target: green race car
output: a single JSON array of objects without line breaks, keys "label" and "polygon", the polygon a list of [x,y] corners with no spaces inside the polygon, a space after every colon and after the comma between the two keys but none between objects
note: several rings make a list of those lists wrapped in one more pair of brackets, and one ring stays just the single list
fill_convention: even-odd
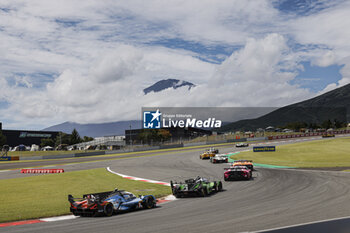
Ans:
[{"label": "green race car", "polygon": [[209,181],[208,179],[204,178],[198,176],[197,178],[193,179],[188,179],[184,181],[186,182],[176,182],[170,181],[171,186],[173,195],[178,198],[182,197],[193,196],[199,196],[204,197],[216,192],[222,191],[223,186],[221,181]]}]

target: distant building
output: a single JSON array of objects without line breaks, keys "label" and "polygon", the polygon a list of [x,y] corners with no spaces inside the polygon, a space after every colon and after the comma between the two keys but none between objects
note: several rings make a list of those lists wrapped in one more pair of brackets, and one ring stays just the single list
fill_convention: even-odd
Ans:
[{"label": "distant building", "polygon": [[266,127],[265,131],[270,132],[274,132],[275,130],[276,129],[272,126],[267,126],[269,127]]},{"label": "distant building", "polygon": [[[185,128],[176,127],[172,127],[170,128],[163,128],[164,130],[168,130],[171,135],[171,141],[175,141],[186,140],[192,138],[203,136],[208,136],[212,135],[212,131],[196,128],[189,127]],[[126,144],[131,144],[131,140],[134,144],[140,144],[146,142],[141,142],[139,135],[141,133],[145,130],[148,130],[146,129],[132,129],[130,130],[125,130],[125,138]]]},{"label": "distant building", "polygon": [[30,146],[34,144],[39,145],[41,144],[41,140],[50,138],[54,140],[55,140],[59,133],[58,131],[43,131],[23,130],[10,130],[2,129],[2,123],[0,123],[0,129],[2,133],[6,138],[6,144],[10,146],[11,147],[13,147],[21,145]]}]

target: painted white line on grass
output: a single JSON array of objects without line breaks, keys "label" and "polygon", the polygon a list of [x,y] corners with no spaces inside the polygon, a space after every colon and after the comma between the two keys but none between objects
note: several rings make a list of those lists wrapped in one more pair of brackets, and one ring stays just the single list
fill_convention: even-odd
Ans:
[{"label": "painted white line on grass", "polygon": [[113,171],[108,167],[107,166],[107,171],[108,171],[112,173],[120,176],[127,179],[133,180],[142,181],[150,183],[160,184],[168,186],[170,186],[170,183],[160,181],[152,180],[136,177],[126,175],[118,173]]},{"label": "painted white line on grass", "polygon": [[[335,218],[331,219],[316,221],[304,223],[287,226],[268,229],[256,231],[251,231],[254,233],[259,233],[268,232],[272,231],[285,229],[295,227],[308,225],[313,224],[323,223],[326,222],[340,220],[349,219],[350,217],[350,216],[346,216],[346,217]],[[242,231],[241,233],[243,233]]]},{"label": "painted white line on grass", "polygon": [[0,170],[0,172],[7,172],[11,170],[9,170]]},{"label": "painted white line on grass", "polygon": [[78,216],[71,215],[68,215],[64,216],[60,216],[56,217],[44,218],[38,219],[44,222],[52,222],[66,220],[74,219],[80,217]]}]

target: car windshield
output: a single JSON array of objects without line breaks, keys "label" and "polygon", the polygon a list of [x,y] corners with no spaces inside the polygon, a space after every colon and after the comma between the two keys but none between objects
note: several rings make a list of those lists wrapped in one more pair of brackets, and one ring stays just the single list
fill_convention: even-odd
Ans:
[{"label": "car windshield", "polygon": [[198,177],[197,176],[196,181],[202,181],[207,182],[208,180],[206,178]]},{"label": "car windshield", "polygon": [[135,196],[133,194],[129,193],[123,193],[123,196],[126,201],[129,201],[135,198]]}]

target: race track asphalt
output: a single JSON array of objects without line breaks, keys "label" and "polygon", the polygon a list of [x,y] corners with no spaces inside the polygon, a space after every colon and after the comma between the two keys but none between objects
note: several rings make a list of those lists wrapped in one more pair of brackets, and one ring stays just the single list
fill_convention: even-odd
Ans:
[{"label": "race track asphalt", "polygon": [[[20,232],[82,232],[86,233],[99,232],[216,232],[251,232],[328,219],[350,216],[350,173],[330,171],[317,171],[290,169],[275,169],[257,168],[253,174],[254,179],[250,181],[223,182],[225,191],[203,198],[182,198],[162,205],[158,208],[116,215],[111,217],[81,218],[70,220],[0,228],[0,232],[7,232],[11,233]],[[222,164],[212,164],[208,161],[200,160],[198,151],[185,150],[178,153],[166,153],[156,156],[111,160],[86,164],[76,164],[76,169],[87,169],[86,166],[93,167],[109,166],[113,171],[133,176],[168,182],[173,179],[180,180],[190,177],[202,176],[214,179],[223,179],[223,168],[228,165]],[[231,152],[235,148],[222,148],[220,152]]]}]

